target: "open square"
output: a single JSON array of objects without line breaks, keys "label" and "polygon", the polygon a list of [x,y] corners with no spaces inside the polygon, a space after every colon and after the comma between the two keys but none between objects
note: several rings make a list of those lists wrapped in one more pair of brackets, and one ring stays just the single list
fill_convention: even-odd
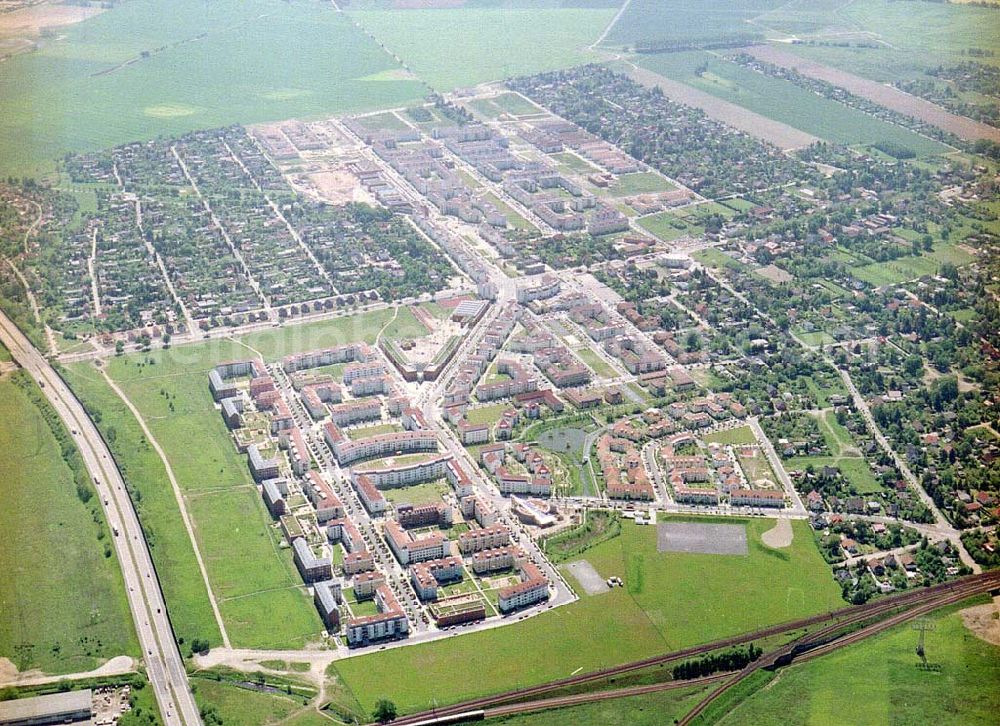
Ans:
[{"label": "open square", "polygon": [[658,525],[657,549],[660,552],[675,552],[709,554],[747,555],[748,551],[745,525],[739,524],[708,524],[681,522],[665,522]]}]

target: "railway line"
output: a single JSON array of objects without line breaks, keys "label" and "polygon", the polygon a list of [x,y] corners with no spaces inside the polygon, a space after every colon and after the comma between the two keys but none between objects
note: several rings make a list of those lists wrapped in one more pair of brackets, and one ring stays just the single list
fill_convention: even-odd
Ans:
[{"label": "railway line", "polygon": [[[776,667],[779,657],[794,658],[793,649],[808,643],[820,643],[838,631],[873,618],[888,617],[829,644],[841,647],[878,631],[872,629],[887,623],[882,630],[919,614],[1000,587],[1000,572],[987,572],[885,598],[862,606],[848,607],[697,646],[529,687],[466,701],[449,706],[402,717],[393,722],[399,726],[419,726],[423,724],[452,723],[457,715],[467,714],[466,721],[476,717],[471,714],[501,715],[630,695],[626,689],[543,699],[538,698],[559,689],[577,686],[705,654],[715,650],[787,633],[825,623],[829,625],[764,656],[728,680],[706,697],[704,705],[699,704],[686,719],[693,718],[726,691],[761,667]],[[810,658],[827,652],[822,645],[810,651]],[[520,707],[522,711],[502,711],[501,707],[511,708]],[[665,683],[643,687],[665,689]],[[576,698],[573,702],[561,703],[561,699]],[[691,680],[682,682],[691,686],[699,681]],[[909,608],[899,613],[893,613],[901,608]],[[546,706],[537,705],[546,702],[553,702]]]},{"label": "railway line", "polygon": [[831,625],[768,654],[752,663],[707,695],[682,719],[678,722],[679,726],[686,726],[692,723],[713,703],[756,671],[763,669],[771,669],[812,659],[861,641],[906,621],[995,588],[1000,578],[1000,573],[986,573],[993,577],[973,576],[959,583],[953,583],[956,587],[937,591],[927,598],[921,599],[912,607],[889,616],[836,639],[829,640],[844,624]]}]

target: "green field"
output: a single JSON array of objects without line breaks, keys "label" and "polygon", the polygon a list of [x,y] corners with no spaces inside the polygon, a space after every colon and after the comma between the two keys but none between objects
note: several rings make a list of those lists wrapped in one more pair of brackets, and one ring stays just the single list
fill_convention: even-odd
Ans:
[{"label": "green field", "polygon": [[639,56],[638,61],[643,67],[706,92],[710,94],[829,141],[849,145],[888,141],[911,149],[919,155],[937,154],[950,150],[945,145],[918,135],[894,124],[879,120],[861,111],[850,108],[836,101],[821,97],[788,81],[763,75],[706,52],[689,52]]},{"label": "green field", "polygon": [[664,192],[676,189],[674,185],[658,174],[651,172],[637,172],[619,176],[609,189],[610,193],[614,196],[629,196],[646,193]]},{"label": "green field", "polygon": [[937,242],[931,252],[916,256],[904,256],[888,262],[878,262],[848,268],[849,274],[876,287],[892,284],[896,284],[928,275],[936,275],[944,263],[959,265],[969,264],[974,258],[953,243],[945,242]]},{"label": "green field", "polygon": [[93,417],[97,418],[100,431],[110,446],[116,461],[130,487],[139,494],[133,496],[161,585],[177,638],[189,643],[196,638],[208,640],[213,646],[221,644],[221,638],[195,557],[192,545],[181,519],[181,515],[161,460],[144,436],[137,421],[125,405],[88,363],[79,363],[67,368],[65,375],[68,383]]},{"label": "green field", "polygon": [[[8,425],[0,426],[0,486],[5,504],[0,508],[0,529],[4,532],[0,552],[0,656],[10,659],[19,670],[40,669],[51,674],[90,670],[114,655],[140,655],[116,557],[110,542],[112,536],[94,494],[86,504],[78,497],[73,472],[60,455],[60,446],[41,413],[27,393],[8,379],[0,379],[0,415]],[[42,392],[27,381],[37,397]],[[80,476],[89,484],[86,472]]]},{"label": "green field", "polygon": [[402,427],[397,424],[391,423],[381,424],[351,429],[345,432],[349,439],[356,440],[366,438],[377,435],[401,431]]},{"label": "green field", "polygon": [[476,424],[485,423],[492,425],[499,420],[503,412],[512,406],[507,403],[498,403],[474,407],[470,407],[466,413],[466,418],[471,422]]},{"label": "green field", "polygon": [[[977,638],[965,628],[956,607],[929,616],[935,629],[926,633],[926,649],[929,662],[938,666],[940,670],[922,670],[914,652],[917,636],[908,622],[882,634],[809,662],[782,670],[775,681],[736,707],[721,723],[734,725],[749,723],[766,725],[847,723],[858,724],[995,724],[1000,707],[1000,692],[995,688],[1000,679],[1000,649]],[[856,694],[860,697],[845,698],[844,694]]]},{"label": "green field", "polygon": [[[109,374],[137,407],[171,463],[194,526],[196,536],[222,616],[233,643],[250,647],[301,647],[322,628],[308,597],[299,588],[301,583],[287,550],[278,550],[279,535],[251,482],[244,458],[238,454],[211,399],[206,382],[207,371],[218,361],[252,356],[247,344],[272,360],[289,353],[364,339],[370,341],[392,316],[391,310],[260,332],[243,337],[244,345],[224,339],[115,358],[108,363]],[[180,519],[176,502],[160,460],[145,441],[136,421],[88,363],[75,365],[68,379],[88,405],[100,409],[102,430],[114,429],[115,454],[125,466],[128,478],[140,492],[144,526],[151,534],[152,546],[175,627],[182,638],[202,637],[217,645],[220,639],[194,559],[192,546]],[[407,309],[396,320],[401,334],[411,332],[416,320]],[[276,621],[271,614],[280,610],[284,616]]]},{"label": "green field", "polygon": [[386,80],[386,72],[399,70],[395,62],[329,3],[283,2],[276,0],[220,0],[208,4],[195,0],[134,0],[76,25],[61,29],[59,37],[46,42],[40,51],[14,56],[0,68],[0,95],[6,103],[0,126],[0,168],[5,174],[37,171],[68,151],[94,150],[129,141],[242,122],[247,123],[400,105],[427,95],[426,86],[414,80]]},{"label": "green field", "polygon": [[703,440],[708,443],[733,444],[731,445],[748,444],[755,444],[756,440],[750,427],[748,426],[742,426],[737,428],[721,430],[704,436]]},{"label": "green field", "polygon": [[574,354],[578,357],[598,376],[604,378],[613,378],[621,375],[611,367],[605,360],[589,347],[573,349]]},{"label": "green field", "polygon": [[446,9],[350,11],[349,15],[360,23],[391,51],[399,55],[413,72],[435,89],[440,91],[599,60],[599,56],[585,49],[600,35],[615,13],[615,9],[545,8],[457,8]]},{"label": "green field", "polygon": [[[760,534],[775,525],[773,520],[746,520],[750,553],[747,557],[657,553],[655,529],[624,522],[621,535],[587,550],[585,556],[604,578],[619,574],[627,586],[587,598],[510,626],[470,634],[457,638],[344,659],[333,666],[367,711],[379,697],[389,697],[406,712],[476,696],[641,658],[839,606],[840,592],[820,556],[805,522],[794,522],[795,541],[788,550],[771,550],[760,544]],[[479,654],[491,655],[476,662],[481,678],[457,679],[452,676]],[[522,658],[525,642],[545,658]],[[410,676],[415,670],[423,674],[419,680]]]}]

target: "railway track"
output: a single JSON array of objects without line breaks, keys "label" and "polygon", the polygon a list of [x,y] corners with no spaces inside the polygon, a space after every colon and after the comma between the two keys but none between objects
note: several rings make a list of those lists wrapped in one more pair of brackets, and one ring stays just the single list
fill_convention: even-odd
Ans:
[{"label": "railway track", "polygon": [[[469,700],[450,706],[402,717],[394,722],[398,726],[414,726],[461,714],[481,711],[491,714],[502,705],[521,706],[527,709],[529,704],[565,698],[599,696],[594,693],[544,699],[515,704],[509,703],[543,695],[559,689],[577,686],[701,655],[719,649],[747,643],[824,623],[831,624],[805,637],[810,641],[818,641],[846,627],[905,608],[929,604],[931,610],[942,606],[940,600],[956,601],[1000,587],[1000,572],[988,572],[933,586],[910,591],[861,606],[848,607],[697,646],[604,669],[490,696]],[[765,656],[714,691],[710,695],[712,701],[752,672],[765,665],[773,666],[778,656],[787,655],[794,646],[801,643],[802,637],[788,646]],[[629,689],[603,692],[610,694]],[[698,715],[693,711],[686,719]],[[707,704],[697,709],[699,714]],[[620,697],[609,694],[606,698]]]}]

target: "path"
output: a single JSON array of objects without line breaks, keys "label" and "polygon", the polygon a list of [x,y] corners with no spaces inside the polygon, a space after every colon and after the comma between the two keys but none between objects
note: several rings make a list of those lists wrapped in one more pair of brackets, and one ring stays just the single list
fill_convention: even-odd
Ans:
[{"label": "path", "polygon": [[137,672],[137,662],[129,656],[115,656],[93,670],[88,671],[57,675],[42,674],[35,670],[18,673],[15,668],[13,672],[3,667],[5,659],[0,659],[0,687],[17,687],[36,686],[57,683],[64,681],[82,680],[101,677],[116,676]]},{"label": "path", "polygon": [[779,518],[773,528],[761,534],[762,543],[771,548],[779,549],[788,547],[793,543],[794,532],[790,520],[786,518]]},{"label": "path", "polygon": [[612,29],[614,27],[630,5],[631,0],[626,0],[608,25],[604,30],[601,35],[588,49],[593,50],[603,42]]},{"label": "path", "polygon": [[109,386],[128,408],[139,424],[144,434],[162,461],[172,488],[201,573],[214,615],[226,648],[231,647],[228,635],[208,578],[207,572],[184,500],[183,496],[168,459],[139,411],[127,396],[102,367],[100,371],[102,376]]},{"label": "path", "polygon": [[92,303],[95,317],[100,317],[102,314],[98,281],[96,271],[97,245],[98,229],[96,223],[91,229],[91,250],[87,262],[88,270],[91,280]]}]

